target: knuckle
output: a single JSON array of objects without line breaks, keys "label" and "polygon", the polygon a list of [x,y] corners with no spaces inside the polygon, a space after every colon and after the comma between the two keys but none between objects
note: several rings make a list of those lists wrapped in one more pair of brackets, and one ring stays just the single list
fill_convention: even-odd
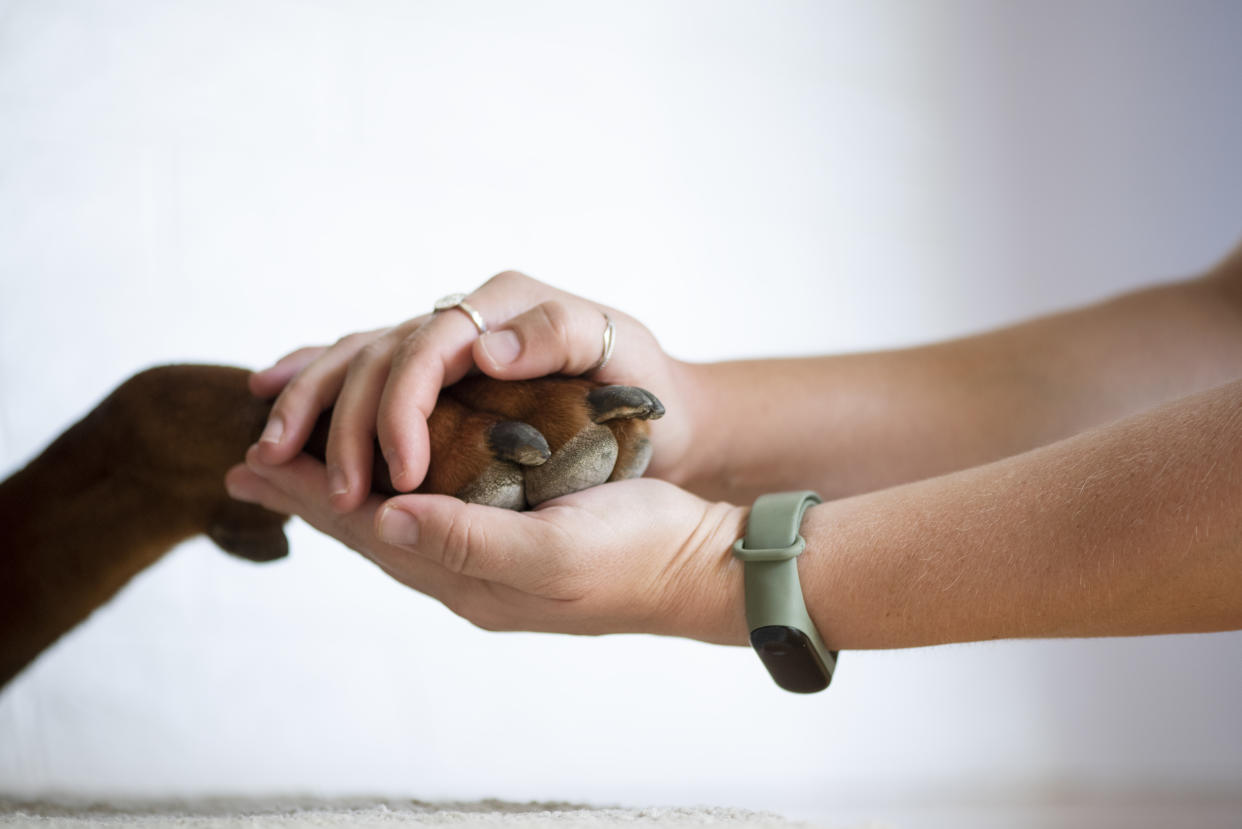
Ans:
[{"label": "knuckle", "polygon": [[307,380],[299,376],[293,379],[281,392],[272,406],[272,413],[277,414],[286,419],[290,416],[301,413],[312,406],[315,396]]},{"label": "knuckle", "polygon": [[[353,412],[339,406],[333,410],[325,448],[326,457],[329,461],[352,468],[356,464],[360,464],[362,453],[367,447],[364,439],[369,442],[370,434],[363,437],[360,433],[366,428],[365,422]],[[366,470],[358,469],[359,473],[370,474],[369,466]]]},{"label": "knuckle", "polygon": [[349,368],[350,372],[361,372],[376,364],[386,360],[389,350],[386,343],[382,340],[372,340],[360,347],[350,359]]},{"label": "knuckle", "polygon": [[285,362],[295,360],[300,360],[309,357],[313,357],[323,352],[324,346],[305,346],[292,351],[281,358],[279,362]]},{"label": "knuckle", "polygon": [[542,325],[546,327],[552,339],[563,348],[568,348],[570,341],[570,330],[571,320],[569,308],[562,302],[554,300],[542,303],[536,309],[539,313]]},{"label": "knuckle", "polygon": [[331,412],[326,448],[327,453],[333,460],[340,460],[343,448],[350,444],[352,436],[356,430],[358,418],[347,403],[338,402]]},{"label": "knuckle", "polygon": [[450,521],[445,530],[443,542],[442,561],[443,566],[451,572],[458,574],[464,573],[470,561],[473,545],[478,542],[477,535],[469,521],[456,517]]},{"label": "knuckle", "polygon": [[345,335],[338,339],[334,345],[334,348],[345,350],[355,350],[360,347],[367,339],[366,335],[362,333],[357,332]]},{"label": "knuckle", "polygon": [[392,363],[397,366],[407,364],[413,361],[421,350],[424,337],[423,329],[415,329],[402,338],[392,349]]},{"label": "knuckle", "polygon": [[420,446],[425,446],[427,434],[426,418],[430,416],[430,411],[424,412],[421,405],[407,397],[393,396],[386,391],[379,400],[373,419],[377,434],[384,449],[401,450],[404,457],[409,458],[404,453],[415,450]]},{"label": "knuckle", "polygon": [[388,349],[391,350],[395,343],[424,326],[433,318],[435,314],[425,314],[410,319],[383,332],[380,339],[386,340]]},{"label": "knuckle", "polygon": [[407,420],[397,408],[390,405],[380,405],[374,419],[376,436],[383,450],[398,450],[399,438],[403,433],[402,426]]},{"label": "knuckle", "polygon": [[499,287],[508,287],[520,285],[532,281],[527,275],[515,270],[506,270],[495,275],[488,280],[484,285]]}]

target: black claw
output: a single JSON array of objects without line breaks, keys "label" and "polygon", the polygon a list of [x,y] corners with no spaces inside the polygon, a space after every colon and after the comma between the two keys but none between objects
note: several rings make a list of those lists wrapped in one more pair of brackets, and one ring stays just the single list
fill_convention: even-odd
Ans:
[{"label": "black claw", "polygon": [[588,402],[591,407],[595,424],[621,418],[658,419],[664,415],[665,409],[658,399],[650,392],[642,388],[620,385],[611,385],[592,389],[587,396]]},{"label": "black claw", "polygon": [[517,421],[503,421],[493,426],[489,433],[489,445],[497,458],[514,462],[523,466],[540,466],[552,455],[545,437],[531,425]]}]

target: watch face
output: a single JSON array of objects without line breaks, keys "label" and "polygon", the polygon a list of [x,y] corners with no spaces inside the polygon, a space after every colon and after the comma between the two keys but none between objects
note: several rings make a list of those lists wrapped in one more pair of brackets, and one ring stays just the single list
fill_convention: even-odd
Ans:
[{"label": "watch face", "polygon": [[797,628],[781,625],[772,625],[753,629],[750,635],[751,643],[774,680],[783,689],[797,693],[812,693],[823,690],[829,685],[835,665],[835,654],[829,650],[828,658],[834,661],[834,665],[826,665],[805,633]]},{"label": "watch face", "polygon": [[461,302],[468,296],[464,293],[454,293],[438,299],[433,306],[435,311],[447,310],[457,306]]}]

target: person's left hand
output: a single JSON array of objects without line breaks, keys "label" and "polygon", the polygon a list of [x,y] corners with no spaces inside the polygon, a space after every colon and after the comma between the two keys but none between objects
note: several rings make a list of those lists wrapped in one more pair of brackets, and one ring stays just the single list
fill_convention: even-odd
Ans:
[{"label": "person's left hand", "polygon": [[747,644],[741,567],[731,554],[731,544],[744,534],[746,509],[723,503],[709,503],[662,480],[638,479],[607,484],[549,501],[536,510],[522,513],[468,503],[443,495],[403,495],[386,500],[373,495],[353,512],[337,513],[328,500],[324,466],[304,454],[278,467],[262,464],[253,446],[245,463],[231,468],[225,481],[231,496],[239,500],[258,503],[273,511],[300,515],[311,525],[367,556],[395,579],[438,600],[469,621],[487,630],[520,630],[591,634],[638,632],[682,636],[716,643]]}]

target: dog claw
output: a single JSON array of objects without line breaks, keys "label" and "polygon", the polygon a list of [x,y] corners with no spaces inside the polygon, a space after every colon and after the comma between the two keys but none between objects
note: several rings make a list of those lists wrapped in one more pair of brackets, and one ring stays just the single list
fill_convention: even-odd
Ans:
[{"label": "dog claw", "polygon": [[611,385],[592,389],[586,397],[591,408],[594,422],[600,424],[616,419],[628,419],[637,418],[647,420],[658,419],[664,415],[665,409],[658,399],[650,392],[638,387],[619,385]]},{"label": "dog claw", "polygon": [[490,447],[497,458],[514,462],[522,466],[539,466],[546,462],[551,455],[550,447],[543,435],[534,427],[519,421],[503,421],[492,427],[488,437]]}]

